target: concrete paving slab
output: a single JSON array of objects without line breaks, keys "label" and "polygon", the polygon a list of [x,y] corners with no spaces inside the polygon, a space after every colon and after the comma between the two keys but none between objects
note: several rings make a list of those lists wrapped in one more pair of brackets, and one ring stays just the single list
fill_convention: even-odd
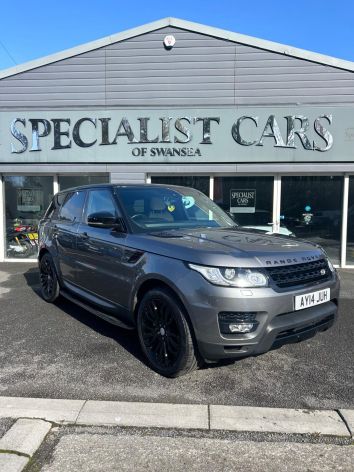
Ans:
[{"label": "concrete paving slab", "polygon": [[29,460],[30,459],[26,457],[13,454],[0,454],[0,472],[21,472],[23,469],[27,464]]},{"label": "concrete paving slab", "polygon": [[191,405],[175,404],[132,402],[88,401],[84,406],[77,420],[77,424],[104,425],[137,426],[144,427],[159,427],[192,429],[208,429],[209,425],[207,405]]},{"label": "concrete paving slab", "polygon": [[210,428],[220,430],[247,431],[270,432],[293,434],[315,434],[339,436],[350,436],[348,431],[344,423],[336,411],[322,410],[296,410],[276,408],[241,407],[225,406],[218,406],[212,405],[210,408]]},{"label": "concrete paving slab", "polygon": [[25,454],[31,457],[39,447],[51,428],[51,423],[42,420],[34,419],[19,419],[7,432],[0,440],[0,450],[7,451],[15,451],[22,454]]},{"label": "concrete paving slab", "polygon": [[354,468],[354,446],[341,446],[330,444],[307,444],[284,442],[280,443],[226,440],[204,438],[153,436],[144,437],[138,436],[119,436],[108,434],[87,434],[70,434],[60,439],[51,455],[47,455],[47,461],[41,468],[41,472],[102,472],[113,471],[126,472],[167,471],[171,472],[200,471],[224,472],[228,471],[257,472],[289,472],[328,472],[339,471],[352,472]]},{"label": "concrete paving slab", "polygon": [[345,420],[349,429],[350,429],[351,435],[354,436],[354,410],[352,409],[340,409],[339,411]]},{"label": "concrete paving slab", "polygon": [[10,397],[0,397],[0,417],[25,418],[38,418],[58,423],[73,422],[75,421],[84,403],[82,400],[62,400],[38,398]]},{"label": "concrete paving slab", "polygon": [[14,418],[0,418],[0,438],[8,431],[13,424],[14,424],[15,420]]}]

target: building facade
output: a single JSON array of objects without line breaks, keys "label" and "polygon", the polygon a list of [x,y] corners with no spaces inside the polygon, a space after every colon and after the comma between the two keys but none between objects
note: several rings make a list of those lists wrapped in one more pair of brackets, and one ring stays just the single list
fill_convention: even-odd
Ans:
[{"label": "building facade", "polygon": [[181,20],[168,18],[60,53],[0,72],[0,260],[19,260],[35,258],[37,225],[55,191],[77,185],[96,182],[131,183],[157,182],[192,186],[207,194],[243,225],[309,239],[322,245],[337,266],[354,267],[354,63],[333,58]]}]

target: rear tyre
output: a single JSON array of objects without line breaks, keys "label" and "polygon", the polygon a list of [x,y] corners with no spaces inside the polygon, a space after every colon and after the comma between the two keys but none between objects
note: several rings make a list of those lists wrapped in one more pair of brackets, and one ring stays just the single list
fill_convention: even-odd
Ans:
[{"label": "rear tyre", "polygon": [[153,369],[160,374],[167,377],[176,377],[184,375],[198,368],[199,360],[199,355],[193,341],[192,332],[186,317],[183,307],[176,301],[176,297],[167,290],[163,288],[157,288],[151,290],[145,294],[139,306],[137,317],[137,324],[139,340],[143,351]]},{"label": "rear tyre", "polygon": [[60,290],[59,284],[53,260],[49,253],[45,253],[40,260],[39,268],[40,274],[41,297],[48,303],[52,303],[58,298]]}]

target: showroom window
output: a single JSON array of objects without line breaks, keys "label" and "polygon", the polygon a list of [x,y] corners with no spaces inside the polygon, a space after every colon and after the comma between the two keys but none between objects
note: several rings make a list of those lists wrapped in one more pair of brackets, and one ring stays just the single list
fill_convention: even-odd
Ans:
[{"label": "showroom window", "polygon": [[8,258],[36,258],[38,246],[38,222],[43,217],[45,212],[48,207],[53,195],[53,177],[47,176],[4,176],[5,196],[5,225],[6,231],[5,256]]},{"label": "showroom window", "polygon": [[191,187],[202,192],[209,197],[209,176],[175,176],[171,177],[165,176],[151,176],[151,183],[173,185],[178,185],[182,186]]},{"label": "showroom window", "polygon": [[354,265],[354,176],[349,176],[349,190],[348,211],[347,234],[347,250],[346,265]]},{"label": "showroom window", "polygon": [[109,182],[109,174],[99,174],[101,175],[95,174],[97,175],[87,175],[65,176],[63,175],[58,177],[59,187],[60,190],[64,190],[68,188],[77,187],[77,186],[94,184],[107,183]]},{"label": "showroom window", "polygon": [[342,210],[343,177],[339,176],[286,176],[282,178],[281,191],[281,215],[280,213],[281,224],[293,232],[297,237],[306,239],[319,244],[326,250],[333,263],[339,264],[340,258]]},{"label": "showroom window", "polygon": [[222,208],[229,213],[236,222],[242,226],[249,226],[263,231],[272,230],[273,210],[273,184],[274,180],[272,176],[249,176],[245,177],[214,177],[214,201]]}]

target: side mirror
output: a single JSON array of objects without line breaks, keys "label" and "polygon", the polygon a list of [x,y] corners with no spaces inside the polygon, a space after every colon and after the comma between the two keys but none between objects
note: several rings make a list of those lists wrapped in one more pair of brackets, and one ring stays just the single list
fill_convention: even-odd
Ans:
[{"label": "side mirror", "polygon": [[125,228],[123,222],[121,218],[117,218],[114,214],[104,211],[93,213],[87,216],[87,221],[88,225],[93,227],[110,228],[114,229],[120,232],[125,232]]}]

